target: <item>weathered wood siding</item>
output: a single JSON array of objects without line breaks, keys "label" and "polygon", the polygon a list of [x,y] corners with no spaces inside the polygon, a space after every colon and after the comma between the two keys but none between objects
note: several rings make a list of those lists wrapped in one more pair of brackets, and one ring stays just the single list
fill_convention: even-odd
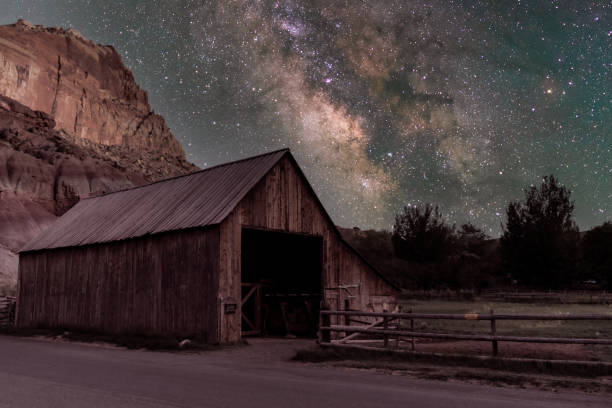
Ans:
[{"label": "weathered wood siding", "polygon": [[180,231],[111,243],[24,253],[20,255],[19,274],[19,291],[17,311],[17,324],[22,327],[40,326],[73,328],[102,331],[112,333],[126,332],[169,335],[176,334],[201,338],[208,341],[217,341],[217,287],[219,267],[219,228]]},{"label": "weathered wood siding", "polygon": [[[254,227],[280,231],[307,234],[323,237],[323,285],[325,289],[325,297],[333,309],[344,308],[344,299],[350,299],[352,308],[362,310],[381,309],[383,303],[392,301],[395,290],[381,278],[341,240],[334,226],[325,215],[302,175],[294,166],[292,161],[286,156],[278,162],[266,176],[238,205],[220,226],[220,267],[219,296],[222,303],[240,302],[241,292],[241,227]],[[239,312],[235,314],[220,314],[220,342],[239,341],[241,334],[241,317]],[[356,285],[356,288],[338,289],[339,285]]]}]

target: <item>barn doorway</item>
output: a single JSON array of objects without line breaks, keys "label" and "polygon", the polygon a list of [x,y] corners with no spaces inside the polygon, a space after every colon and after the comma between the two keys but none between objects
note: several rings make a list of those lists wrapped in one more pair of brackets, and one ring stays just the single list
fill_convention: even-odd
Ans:
[{"label": "barn doorway", "polygon": [[318,313],[322,290],[322,237],[255,229],[243,228],[241,257],[242,299],[241,303],[242,317],[242,336],[257,335],[312,337],[316,335],[318,323]]}]

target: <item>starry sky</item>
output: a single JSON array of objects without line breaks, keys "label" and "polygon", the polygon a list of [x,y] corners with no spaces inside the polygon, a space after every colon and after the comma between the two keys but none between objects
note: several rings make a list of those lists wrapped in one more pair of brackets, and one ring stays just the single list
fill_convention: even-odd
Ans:
[{"label": "starry sky", "polygon": [[438,205],[449,223],[471,222],[493,236],[499,235],[508,201],[523,198],[523,189],[551,173],[570,189],[576,203],[575,218],[582,231],[612,218],[612,4],[608,1],[443,0],[421,1],[371,0],[273,0],[167,1],[1,0],[0,25],[24,18],[36,24],[74,28],[95,42],[114,45],[149,96],[153,110],[163,115],[191,161],[200,168],[289,146],[336,224],[366,228],[391,228],[395,214],[402,206],[430,202]]}]

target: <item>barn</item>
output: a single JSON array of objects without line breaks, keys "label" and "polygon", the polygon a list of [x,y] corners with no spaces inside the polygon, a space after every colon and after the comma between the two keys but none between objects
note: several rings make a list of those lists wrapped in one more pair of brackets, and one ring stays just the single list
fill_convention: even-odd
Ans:
[{"label": "barn", "polygon": [[332,309],[351,309],[379,311],[395,302],[396,288],[344,241],[288,149],[284,149],[146,185],[82,200],[20,251],[17,323],[19,327],[50,327],[118,333],[135,333],[188,336],[212,343],[236,342],[246,335],[271,334],[311,335],[316,331],[320,301]]}]

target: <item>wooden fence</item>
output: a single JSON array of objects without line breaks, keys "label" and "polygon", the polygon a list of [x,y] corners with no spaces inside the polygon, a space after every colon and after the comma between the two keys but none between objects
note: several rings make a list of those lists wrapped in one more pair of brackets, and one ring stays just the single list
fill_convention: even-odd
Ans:
[{"label": "wooden fence", "polygon": [[564,304],[612,304],[612,293],[604,291],[599,291],[574,290],[570,291],[512,291],[508,292],[500,291],[488,291],[480,295],[480,299],[516,303],[545,303],[549,304],[553,303]]},{"label": "wooden fence", "polygon": [[3,327],[13,325],[15,320],[15,316],[16,298],[8,296],[0,296],[0,327]]},{"label": "wooden fence", "polygon": [[[495,314],[493,310],[487,314],[440,314],[418,313],[389,313],[385,311],[381,313],[374,312],[321,310],[318,337],[321,345],[347,344],[357,345],[365,343],[378,343],[385,348],[400,348],[400,343],[409,343],[411,351],[415,351],[415,338],[422,338],[452,340],[481,341],[491,343],[493,357],[498,355],[498,342],[548,343],[567,344],[612,345],[612,338],[570,338],[548,337],[533,337],[501,335],[497,334],[497,322],[501,320],[537,320],[541,321],[550,320],[603,320],[612,322],[612,315],[593,314],[575,315],[547,315]],[[423,332],[415,330],[415,321],[423,319],[468,320],[481,320],[490,321],[490,334],[470,334]],[[331,324],[331,316],[338,316],[337,320],[344,324]],[[363,321],[363,317],[375,320],[372,322]],[[360,325],[350,325],[357,321]],[[338,332],[338,336],[331,335]],[[361,320],[354,317],[361,317]]]},{"label": "wooden fence", "polygon": [[399,299],[434,300],[465,301],[476,300],[482,300],[502,302],[520,303],[575,304],[612,304],[612,292],[599,290],[534,291],[520,290],[484,290],[480,291],[468,289],[452,290],[403,290]]}]

